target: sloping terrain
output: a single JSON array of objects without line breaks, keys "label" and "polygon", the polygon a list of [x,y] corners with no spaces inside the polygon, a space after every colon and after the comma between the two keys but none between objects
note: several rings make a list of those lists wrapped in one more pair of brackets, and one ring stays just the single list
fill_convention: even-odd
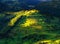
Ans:
[{"label": "sloping terrain", "polygon": [[40,14],[40,11],[38,10],[32,9],[34,10],[24,10],[16,12],[10,12],[0,13],[0,44],[45,44],[43,43],[48,44],[50,43],[51,44],[51,43],[54,44],[56,43],[59,44],[60,39],[59,41],[60,37],[60,19],[58,17],[54,16],[48,16],[45,14]]}]

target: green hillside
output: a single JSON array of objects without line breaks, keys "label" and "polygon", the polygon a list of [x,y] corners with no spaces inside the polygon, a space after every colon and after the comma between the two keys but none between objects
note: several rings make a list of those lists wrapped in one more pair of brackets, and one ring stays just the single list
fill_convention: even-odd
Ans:
[{"label": "green hillside", "polygon": [[24,10],[17,12],[10,12],[0,13],[0,44],[52,44],[50,43],[54,44],[57,43],[55,44],[59,44],[60,39],[59,41],[60,37],[60,18],[56,17],[57,16],[52,16],[44,14],[40,14],[39,10],[38,10],[32,9],[34,10]]}]

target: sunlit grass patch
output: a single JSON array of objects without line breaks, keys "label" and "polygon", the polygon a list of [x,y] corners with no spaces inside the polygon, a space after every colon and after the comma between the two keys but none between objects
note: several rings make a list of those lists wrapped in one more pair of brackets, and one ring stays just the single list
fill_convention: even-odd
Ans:
[{"label": "sunlit grass patch", "polygon": [[28,27],[37,23],[37,20],[35,19],[30,18],[26,19],[26,20],[24,24],[21,25],[24,27]]},{"label": "sunlit grass patch", "polygon": [[34,43],[35,44],[60,44],[60,40],[41,40]]},{"label": "sunlit grass patch", "polygon": [[60,40],[57,40],[53,42],[57,43],[55,44],[60,44]]},{"label": "sunlit grass patch", "polygon": [[32,26],[32,28],[41,29],[44,27],[40,25],[38,25],[34,26],[36,25]]},{"label": "sunlit grass patch", "polygon": [[41,40],[35,43],[33,44],[51,44],[52,41],[50,40]]},{"label": "sunlit grass patch", "polygon": [[35,13],[39,11],[37,10],[26,10],[24,13],[25,16],[29,16],[33,13]]},{"label": "sunlit grass patch", "polygon": [[17,15],[15,17],[11,19],[8,25],[11,26],[13,26],[16,22],[22,15],[22,13],[23,11],[17,13],[14,13]]},{"label": "sunlit grass patch", "polygon": [[13,26],[16,22],[21,16],[29,16],[34,13],[39,11],[35,10],[27,10],[25,11],[23,10],[18,12],[12,13],[15,14],[15,17],[11,19],[8,25],[11,26]]}]

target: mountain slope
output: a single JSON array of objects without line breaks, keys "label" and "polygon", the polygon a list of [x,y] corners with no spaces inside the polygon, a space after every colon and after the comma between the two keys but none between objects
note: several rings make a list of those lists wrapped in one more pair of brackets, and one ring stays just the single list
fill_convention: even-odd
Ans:
[{"label": "mountain slope", "polygon": [[[40,40],[44,41],[43,40],[48,40],[49,41],[51,40],[51,41],[56,41],[57,39],[60,39],[60,31],[59,30],[60,30],[60,19],[54,16],[47,16],[48,15],[40,14],[40,12],[38,10],[22,10],[22,12],[20,11],[19,12],[13,12],[13,13],[10,13],[8,14],[8,13],[4,14],[3,15],[7,16],[7,15],[10,16],[10,18],[9,17],[8,18],[3,16],[0,16],[1,19],[6,21],[5,22],[4,21],[2,22],[1,20],[0,23],[2,23],[5,24],[5,26],[3,26],[2,30],[0,31],[0,37],[1,37],[1,39],[0,40],[1,40],[0,43],[5,43],[6,42],[7,44],[13,44],[14,43],[15,44],[19,43],[19,44],[30,44],[31,43],[31,44],[39,43]],[[10,24],[10,22],[13,23],[14,25],[11,26],[11,25],[7,25]],[[5,18],[10,20],[8,22],[6,22],[7,20],[5,20]],[[16,22],[14,22],[14,21],[16,17]],[[24,14],[20,17],[21,14]],[[32,15],[31,12],[33,12]],[[11,19],[13,22],[11,22]],[[53,42],[53,43],[56,43],[56,42]],[[36,11],[35,13],[34,11]],[[2,19],[3,17],[4,19]],[[5,23],[7,23],[6,25]],[[1,41],[3,41],[3,42],[1,42]],[[51,43],[50,41],[49,43]],[[20,14],[20,13],[22,13]],[[12,17],[12,16],[14,16]],[[17,19],[17,18],[19,18]],[[37,11],[38,11],[38,12]],[[2,14],[1,14],[2,15]],[[11,15],[11,16],[10,16]],[[13,19],[14,19],[14,20]],[[1,26],[1,25],[0,25]],[[1,39],[2,39],[2,40]],[[45,42],[44,42],[45,43]]]}]

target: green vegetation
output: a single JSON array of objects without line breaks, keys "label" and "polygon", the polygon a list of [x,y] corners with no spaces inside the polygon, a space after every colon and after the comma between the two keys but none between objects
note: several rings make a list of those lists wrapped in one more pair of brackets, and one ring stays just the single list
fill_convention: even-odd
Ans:
[{"label": "green vegetation", "polygon": [[[46,14],[40,14],[40,12],[35,12],[31,14],[31,12],[30,11],[32,10],[27,10],[27,12],[26,13],[28,13],[27,15],[29,15],[29,16],[26,16],[25,12],[26,10],[21,13],[21,14],[19,12],[16,12],[11,14],[7,14],[7,13],[0,13],[0,44],[37,44],[38,41],[40,41],[40,40],[52,40],[52,41],[56,41],[56,40],[60,39],[60,18],[57,17],[56,16],[48,16]],[[8,25],[9,23],[13,18],[15,18],[16,16],[21,15],[21,17],[20,18],[18,18],[18,20],[17,19],[14,19],[17,20],[14,24],[13,26]],[[29,24],[30,26],[26,26],[25,28],[24,25],[21,25],[25,23],[25,24]],[[26,23],[26,19],[30,19],[27,21],[28,23]],[[23,12],[25,15],[21,15]],[[29,15],[29,11],[31,15]],[[18,13],[18,15],[16,13]],[[31,22],[29,20],[31,20]],[[34,22],[33,24],[32,22]],[[31,25],[29,23],[31,23]],[[15,15],[12,15],[15,14]],[[33,10],[32,11],[33,12]],[[35,23],[35,22],[37,22]],[[42,43],[42,44],[44,44]],[[35,20],[34,19],[35,19]],[[46,43],[47,44],[47,43]]]}]

